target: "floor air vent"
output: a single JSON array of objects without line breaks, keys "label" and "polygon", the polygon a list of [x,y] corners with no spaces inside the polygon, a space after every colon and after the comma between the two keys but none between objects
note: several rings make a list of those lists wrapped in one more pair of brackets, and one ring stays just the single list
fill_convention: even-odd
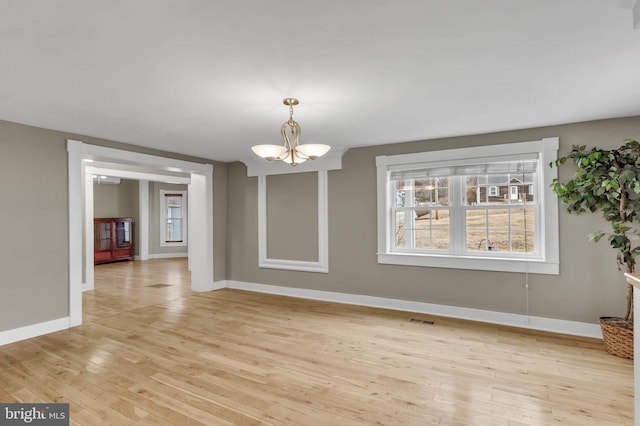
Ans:
[{"label": "floor air vent", "polygon": [[435,325],[435,323],[434,321],[419,319],[415,318],[411,318],[410,321],[411,322],[416,322],[431,325]]},{"label": "floor air vent", "polygon": [[155,288],[159,288],[171,286],[170,284],[164,284],[160,283],[162,284],[155,284],[146,286],[148,287]]}]

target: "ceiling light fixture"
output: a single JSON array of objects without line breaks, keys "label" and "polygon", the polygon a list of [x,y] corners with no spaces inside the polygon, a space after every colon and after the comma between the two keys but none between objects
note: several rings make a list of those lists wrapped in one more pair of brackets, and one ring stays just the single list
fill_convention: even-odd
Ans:
[{"label": "ceiling light fixture", "polygon": [[282,125],[281,129],[281,133],[284,143],[283,145],[275,145],[269,144],[257,145],[252,147],[253,152],[259,156],[269,161],[278,160],[284,161],[294,167],[308,159],[313,160],[326,154],[331,148],[329,145],[321,144],[299,144],[299,138],[301,131],[299,124],[293,120],[293,106],[298,105],[299,101],[294,98],[284,98],[283,104],[289,106],[289,120]]}]

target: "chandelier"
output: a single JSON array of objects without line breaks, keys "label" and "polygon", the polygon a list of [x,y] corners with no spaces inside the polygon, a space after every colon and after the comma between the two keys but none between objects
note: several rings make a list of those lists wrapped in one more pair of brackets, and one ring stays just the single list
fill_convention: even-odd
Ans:
[{"label": "chandelier", "polygon": [[282,125],[281,129],[281,133],[283,140],[283,145],[276,145],[268,144],[256,145],[252,147],[253,152],[259,156],[269,161],[278,160],[284,161],[294,167],[308,159],[313,160],[327,153],[331,147],[324,144],[299,144],[299,138],[301,131],[299,124],[293,118],[293,106],[298,105],[299,101],[294,98],[284,98],[283,104],[289,106],[289,120]]}]

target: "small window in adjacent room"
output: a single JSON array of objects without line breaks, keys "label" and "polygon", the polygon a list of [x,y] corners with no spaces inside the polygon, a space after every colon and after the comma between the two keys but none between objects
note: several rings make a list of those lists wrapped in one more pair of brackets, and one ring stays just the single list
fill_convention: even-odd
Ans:
[{"label": "small window in adjacent room", "polygon": [[161,230],[160,228],[161,237],[160,246],[187,246],[187,241],[186,224],[187,220],[186,211],[186,203],[187,191],[174,191],[160,190],[161,214]]},{"label": "small window in adjacent room", "polygon": [[559,274],[558,213],[558,199],[548,185],[558,172],[547,165],[557,158],[558,138],[549,138],[538,141],[377,157],[378,179],[378,262],[389,264],[552,274]]}]

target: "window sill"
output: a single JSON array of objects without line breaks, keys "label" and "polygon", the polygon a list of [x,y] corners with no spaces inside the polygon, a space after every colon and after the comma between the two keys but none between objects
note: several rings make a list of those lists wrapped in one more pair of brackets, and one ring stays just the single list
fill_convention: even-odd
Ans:
[{"label": "window sill", "polygon": [[187,242],[178,242],[174,243],[160,243],[160,247],[185,247],[187,246]]},{"label": "window sill", "polygon": [[536,259],[527,260],[506,258],[487,258],[443,255],[394,253],[386,253],[382,254],[378,254],[378,264],[385,264],[444,268],[478,270],[508,272],[531,273],[540,274],[559,275],[559,263],[552,262]]},{"label": "window sill", "polygon": [[278,269],[309,272],[328,273],[328,265],[322,262],[302,261],[279,259],[261,259],[259,263],[260,268]]}]

